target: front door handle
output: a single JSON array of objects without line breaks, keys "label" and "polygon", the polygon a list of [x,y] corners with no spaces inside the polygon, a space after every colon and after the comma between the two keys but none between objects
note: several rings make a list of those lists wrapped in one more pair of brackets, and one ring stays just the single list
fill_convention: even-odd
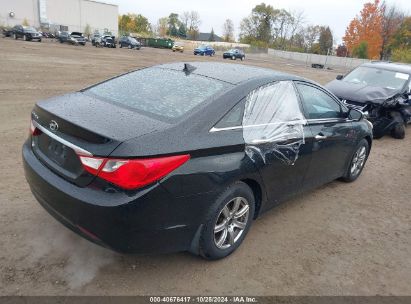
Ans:
[{"label": "front door handle", "polygon": [[317,140],[323,140],[327,138],[327,136],[323,135],[325,134],[320,133],[316,135],[315,138]]}]

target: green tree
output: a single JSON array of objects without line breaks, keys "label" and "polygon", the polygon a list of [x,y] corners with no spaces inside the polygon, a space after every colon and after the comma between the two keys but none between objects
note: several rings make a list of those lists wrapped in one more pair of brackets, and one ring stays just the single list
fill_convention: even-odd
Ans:
[{"label": "green tree", "polygon": [[212,27],[211,31],[208,41],[212,42],[215,41],[215,34],[213,29]]},{"label": "green tree", "polygon": [[368,43],[365,41],[361,41],[358,46],[353,49],[353,56],[359,58],[363,59],[367,59],[369,58],[368,49]]},{"label": "green tree", "polygon": [[119,16],[119,31],[122,33],[131,33],[146,34],[151,33],[151,26],[147,18],[140,14],[132,14],[128,14]]},{"label": "green tree", "polygon": [[187,30],[184,23],[181,23],[178,30],[178,36],[181,38],[186,39],[187,37]]},{"label": "green tree", "polygon": [[223,37],[225,42],[229,42],[234,40],[234,24],[232,20],[227,18],[223,26]]},{"label": "green tree", "polygon": [[411,48],[411,16],[405,18],[404,19],[399,28],[394,34],[392,38],[389,46],[391,49],[402,48]]},{"label": "green tree", "polygon": [[139,33],[150,33],[151,31],[151,26],[147,18],[140,14],[139,14],[136,16],[135,17],[136,31],[134,32]]},{"label": "green tree", "polygon": [[248,17],[243,19],[240,24],[240,40],[244,42],[256,41],[260,41],[268,45],[272,39],[273,27],[274,22],[279,14],[279,10],[275,9],[270,5],[266,5],[265,3],[261,3],[253,8],[251,15]]},{"label": "green tree", "polygon": [[331,31],[329,27],[328,26],[326,27],[321,27],[319,39],[318,44],[319,42],[320,52],[322,54],[328,54],[328,52],[332,49],[333,45],[333,36]]},{"label": "green tree", "polygon": [[158,20],[157,25],[156,31],[158,36],[163,37],[165,37],[167,35],[168,31],[168,19],[167,17],[163,17]]},{"label": "green tree", "polygon": [[398,62],[411,63],[411,49],[401,48],[397,48],[392,51],[391,60]]}]

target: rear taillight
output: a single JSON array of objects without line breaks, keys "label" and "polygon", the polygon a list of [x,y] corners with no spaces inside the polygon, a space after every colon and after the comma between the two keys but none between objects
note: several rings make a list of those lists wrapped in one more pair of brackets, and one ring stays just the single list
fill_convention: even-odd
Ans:
[{"label": "rear taillight", "polygon": [[30,134],[33,136],[37,136],[41,134],[42,133],[40,129],[39,129],[33,124],[33,120],[31,120],[30,123]]},{"label": "rear taillight", "polygon": [[159,180],[171,172],[179,167],[190,159],[190,155],[183,155],[145,159],[116,159],[93,157],[78,155],[85,170],[92,174],[120,187],[128,190],[135,189],[145,186]]}]

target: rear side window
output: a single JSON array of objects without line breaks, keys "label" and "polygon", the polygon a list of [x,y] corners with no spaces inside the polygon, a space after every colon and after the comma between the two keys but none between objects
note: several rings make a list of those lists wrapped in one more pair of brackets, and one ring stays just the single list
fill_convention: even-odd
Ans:
[{"label": "rear side window", "polygon": [[245,102],[244,100],[240,102],[229,111],[215,126],[217,128],[230,128],[235,127],[242,126],[243,115],[244,111],[244,106]]},{"label": "rear side window", "polygon": [[166,120],[175,120],[181,117],[186,113],[198,106],[214,95],[226,89],[231,85],[220,81],[191,73],[187,75],[184,71],[180,71],[158,68],[146,68],[113,79],[90,88],[85,92],[107,101],[120,104],[144,113],[150,114]]}]

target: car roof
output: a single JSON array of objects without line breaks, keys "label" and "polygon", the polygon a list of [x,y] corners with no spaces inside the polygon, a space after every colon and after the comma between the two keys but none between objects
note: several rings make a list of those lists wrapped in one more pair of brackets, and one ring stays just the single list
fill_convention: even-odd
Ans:
[{"label": "car roof", "polygon": [[[264,68],[239,64],[208,62],[188,62],[186,63],[196,68],[191,73],[215,79],[236,85],[249,80],[261,78],[261,79],[268,78],[274,81],[277,80],[303,80],[302,78],[273,70]],[[154,66],[154,67],[182,71],[185,63],[181,62],[176,63],[171,63]]]},{"label": "car roof", "polygon": [[360,65],[362,66],[376,68],[378,68],[402,73],[411,74],[411,65],[407,64],[386,62],[374,61],[375,62],[371,62]]}]

